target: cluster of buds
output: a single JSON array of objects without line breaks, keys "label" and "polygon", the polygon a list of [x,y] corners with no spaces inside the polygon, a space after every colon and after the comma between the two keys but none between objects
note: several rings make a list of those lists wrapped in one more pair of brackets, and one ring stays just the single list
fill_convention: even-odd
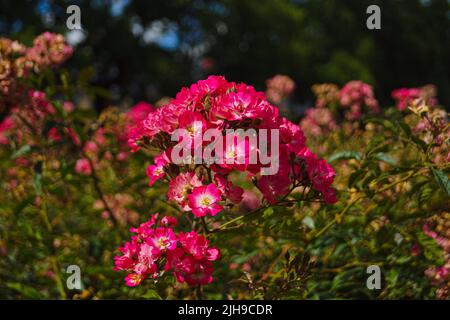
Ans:
[{"label": "cluster of buds", "polygon": [[364,112],[377,113],[379,112],[378,102],[375,98],[373,90],[371,86],[361,81],[354,80],[347,83],[340,90],[337,85],[330,83],[316,84],[312,86],[312,90],[316,98],[315,106],[306,110],[305,114],[300,123],[301,127],[310,137],[315,136],[323,136],[337,129],[336,120],[340,118],[340,113],[339,108],[343,110],[343,115],[349,122],[344,125],[352,127],[354,122],[360,120]]},{"label": "cluster of buds", "polygon": [[416,135],[426,143],[432,145],[431,152],[433,156],[433,161],[437,164],[447,164],[450,160],[450,128],[448,124],[448,115],[445,110],[437,108],[430,109],[430,108],[423,99],[415,99],[409,108],[413,113],[419,116],[419,120],[413,129],[413,133]]},{"label": "cluster of buds", "polygon": [[434,239],[443,250],[450,253],[450,212],[445,212],[434,216],[428,219],[426,223],[423,228],[424,233],[428,236]]},{"label": "cluster of buds", "polygon": [[[47,136],[51,141],[61,141],[61,133],[57,127],[46,128],[46,119],[57,113],[54,107],[49,101],[44,92],[36,90],[29,85],[30,77],[46,69],[58,66],[71,56],[72,48],[65,43],[63,36],[46,32],[35,39],[32,47],[27,47],[15,41],[5,38],[0,38],[0,111],[5,115],[0,122],[0,144],[7,144],[12,134],[18,143],[25,143],[34,144],[36,139],[43,135]],[[73,104],[65,102],[61,105],[66,112],[73,110]]]},{"label": "cluster of buds", "polygon": [[372,86],[369,85],[361,81],[355,80],[349,82],[340,90],[339,95],[340,104],[345,108],[348,109],[345,114],[345,118],[350,121],[354,121],[360,119],[363,113],[363,107],[367,108],[369,112],[374,113],[379,113],[379,107],[378,102],[375,97]]},{"label": "cluster of buds", "polygon": [[400,88],[392,91],[392,97],[396,102],[396,106],[399,111],[405,110],[414,100],[419,99],[423,100],[427,105],[431,106],[435,106],[437,103],[436,95],[437,97],[437,88],[433,85],[426,85],[419,88]]},{"label": "cluster of buds", "polygon": [[332,83],[325,83],[321,84],[316,84],[312,86],[312,90],[316,98],[315,107],[318,108],[330,108],[332,111],[339,102],[339,87]]},{"label": "cluster of buds", "polygon": [[[7,145],[12,138],[19,145],[24,144],[35,145],[38,139],[45,137],[51,141],[57,142],[62,139],[63,130],[57,126],[48,126],[48,120],[56,115],[56,110],[52,103],[47,98],[45,92],[34,90],[29,90],[27,96],[26,102],[17,105],[10,109],[9,113],[0,123],[0,144]],[[67,111],[73,110],[73,104],[70,102],[64,102],[62,106]]]},{"label": "cluster of buds", "polygon": [[45,69],[58,66],[64,62],[67,58],[71,56],[73,51],[71,47],[66,44],[64,37],[60,34],[55,34],[48,32],[46,32],[34,39],[32,47],[27,50],[25,58],[32,62],[32,67],[35,72],[39,72]]},{"label": "cluster of buds", "polygon": [[316,97],[315,106],[306,110],[305,115],[300,122],[301,127],[308,137],[321,137],[326,135],[338,128],[337,127],[333,113],[334,112],[339,101],[339,87],[330,83],[325,83],[323,84],[316,84],[312,86],[312,90]]},{"label": "cluster of buds", "polygon": [[337,129],[337,125],[334,119],[333,114],[328,108],[320,107],[313,108],[306,110],[304,118],[301,119],[300,125],[303,130],[308,136],[312,136],[319,137],[327,135],[333,131]]},{"label": "cluster of buds", "polygon": [[62,35],[46,32],[35,38],[32,47],[27,47],[20,43],[6,38],[0,38],[0,111],[4,112],[17,105],[28,101],[27,95],[29,90],[23,80],[28,78],[31,74],[35,74],[41,72],[46,69],[60,65],[72,55],[72,49],[65,41]]},{"label": "cluster of buds", "polygon": [[20,98],[24,90],[23,86],[19,83],[19,78],[23,77],[29,67],[25,62],[23,55],[25,54],[26,50],[25,46],[15,41],[5,38],[0,38],[0,111],[5,111],[7,106],[20,102]]},{"label": "cluster of buds", "polygon": [[450,298],[450,213],[444,212],[439,215],[436,215],[428,219],[426,223],[423,227],[423,230],[425,234],[435,240],[438,245],[443,249],[445,258],[445,263],[441,266],[432,267],[426,270],[425,274],[432,284],[437,287],[436,295],[440,299],[446,299]]},{"label": "cluster of buds", "polygon": [[285,75],[278,75],[266,80],[266,86],[267,88],[265,93],[268,100],[277,105],[279,105],[291,95],[295,89],[295,82],[289,77]]}]

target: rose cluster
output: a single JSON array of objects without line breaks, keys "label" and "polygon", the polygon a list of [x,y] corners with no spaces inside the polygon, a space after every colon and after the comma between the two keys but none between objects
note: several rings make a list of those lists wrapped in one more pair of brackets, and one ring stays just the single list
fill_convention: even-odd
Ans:
[{"label": "rose cluster", "polygon": [[196,233],[195,231],[174,233],[173,227],[178,223],[176,219],[168,216],[158,219],[158,214],[154,214],[149,221],[143,223],[138,227],[129,230],[137,234],[131,237],[131,241],[118,249],[122,255],[115,257],[115,265],[114,270],[123,270],[130,273],[125,277],[125,282],[127,286],[135,286],[140,284],[144,279],[149,278],[156,279],[167,272],[172,272],[176,280],[181,283],[186,283],[192,286],[209,284],[213,279],[212,274],[213,270],[212,263],[220,257],[220,253],[219,249],[209,246],[208,240],[203,236]]},{"label": "rose cluster", "polygon": [[423,110],[419,112],[420,116],[419,120],[413,128],[413,133],[428,144],[432,144],[430,150],[433,157],[433,163],[444,166],[450,162],[450,128],[448,125],[448,116],[445,110],[436,108],[430,109],[423,100],[417,99],[411,103],[410,109],[415,110]]},{"label": "rose cluster", "polygon": [[375,97],[372,86],[369,85],[361,81],[355,80],[349,82],[340,90],[339,95],[340,104],[348,110],[345,114],[346,119],[352,121],[360,119],[362,115],[363,108],[366,107],[370,112],[375,113],[379,113],[379,107],[378,102]]},{"label": "rose cluster", "polygon": [[392,91],[392,97],[396,102],[396,106],[399,111],[403,111],[416,99],[422,99],[427,105],[432,106],[436,105],[437,101],[436,97],[437,93],[436,87],[433,85],[426,85],[420,88],[400,88]]},{"label": "rose cluster", "polygon": [[[66,44],[62,35],[46,32],[35,39],[32,47],[27,47],[20,43],[6,38],[0,38],[0,111],[6,115],[0,123],[0,144],[8,144],[9,136],[14,135],[15,140],[19,143],[28,143],[32,145],[40,136],[44,135],[52,141],[61,141],[61,131],[56,127],[46,128],[46,120],[57,112],[43,91],[36,90],[26,82],[32,75],[36,75],[46,69],[58,66],[71,56],[72,48]],[[74,108],[72,103],[66,101],[61,104],[64,111],[69,113]]]},{"label": "rose cluster", "polygon": [[316,98],[315,108],[325,108],[327,107],[332,109],[339,101],[339,87],[332,83],[325,83],[321,84],[316,84],[312,86],[312,90]]},{"label": "rose cluster", "polygon": [[6,38],[0,38],[0,110],[6,111],[20,103],[27,102],[27,93],[29,89],[24,84],[22,80],[27,78],[33,73],[38,73],[49,68],[58,66],[71,56],[72,52],[72,48],[66,44],[63,35],[46,32],[34,39],[32,47],[27,47],[20,43]]},{"label": "rose cluster", "polygon": [[[230,181],[229,176],[232,171],[246,172],[269,203],[273,204],[282,199],[299,186],[314,192],[313,196],[322,196],[327,203],[336,202],[334,190],[331,186],[334,178],[334,171],[324,160],[320,160],[306,147],[304,134],[299,126],[280,116],[277,109],[266,100],[264,94],[245,84],[229,82],[219,75],[210,77],[180,91],[174,100],[150,113],[143,121],[137,123],[130,133],[129,144],[134,151],[142,147],[151,147],[159,149],[161,153],[154,158],[154,163],[147,168],[150,185],[163,178],[169,182],[168,199],[175,201],[183,211],[191,211],[196,216],[215,215],[222,210],[225,204],[238,204],[242,199],[243,190]],[[175,130],[184,128],[189,133],[185,144],[192,147],[190,155],[195,154],[194,141],[207,129],[213,129],[220,133],[219,139],[223,139],[223,152],[216,156],[222,161],[211,163],[194,164],[193,160],[183,164],[177,164],[171,159],[174,143],[170,136]],[[227,129],[253,129],[257,131],[275,129],[279,130],[279,141],[278,156],[275,160],[279,163],[279,170],[274,174],[263,175],[259,172],[265,167],[261,160],[261,150],[248,139],[238,140],[228,136]],[[252,162],[252,152],[258,155],[257,161]],[[203,142],[201,155],[208,146]],[[268,142],[269,147],[273,142],[269,133]]]},{"label": "rose cluster", "polygon": [[304,132],[309,136],[314,136],[318,137],[326,135],[332,132],[337,129],[337,126],[332,113],[329,109],[321,107],[316,107],[314,108],[310,108],[306,110],[305,115],[300,122],[300,125]]},{"label": "rose cluster", "polygon": [[450,213],[444,212],[429,218],[427,222],[423,227],[423,231],[426,235],[435,240],[438,245],[443,249],[445,261],[443,265],[428,268],[425,272],[425,274],[432,284],[438,287],[436,294],[439,299],[445,299],[450,297]]},{"label": "rose cluster", "polygon": [[32,68],[37,72],[43,69],[51,67],[55,67],[63,63],[66,59],[72,55],[73,50],[70,46],[66,44],[64,37],[60,34],[55,34],[48,32],[46,32],[35,38],[33,42],[33,46],[27,50],[26,54],[26,58],[33,63]]},{"label": "rose cluster", "polygon": [[375,113],[379,113],[379,107],[371,86],[361,81],[354,80],[347,83],[340,90],[337,85],[330,83],[316,84],[311,87],[316,99],[314,107],[307,109],[304,116],[300,122],[300,126],[309,137],[319,137],[331,133],[337,129],[337,122],[344,118],[351,123],[360,121],[364,112]]},{"label": "rose cluster", "polygon": [[314,107],[306,109],[304,117],[300,120],[300,126],[308,137],[322,137],[332,132],[338,128],[335,119],[335,115],[339,102],[339,88],[337,85],[330,83],[324,83],[322,84],[316,84],[311,87],[316,99]]},{"label": "rose cluster", "polygon": [[285,75],[278,75],[266,80],[266,86],[267,88],[265,93],[269,101],[270,101],[278,105],[280,104],[287,98],[292,94],[295,88],[295,82],[289,77]]},{"label": "rose cluster", "polygon": [[[12,139],[19,144],[24,144],[35,145],[40,138],[45,137],[50,141],[55,142],[61,141],[63,133],[70,134],[67,130],[57,126],[55,121],[52,126],[48,126],[49,122],[48,120],[55,117],[57,112],[53,104],[47,98],[44,92],[36,90],[29,90],[26,98],[26,102],[16,105],[9,110],[9,114],[0,122],[0,144],[7,144]],[[67,101],[62,103],[62,107],[65,112],[71,112],[75,106],[70,102]]]}]

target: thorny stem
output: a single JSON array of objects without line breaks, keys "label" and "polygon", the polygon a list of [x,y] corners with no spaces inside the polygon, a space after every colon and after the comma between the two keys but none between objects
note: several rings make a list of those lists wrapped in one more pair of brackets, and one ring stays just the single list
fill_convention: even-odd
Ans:
[{"label": "thorny stem", "polygon": [[105,209],[109,214],[114,225],[114,226],[118,226],[119,225],[119,221],[117,219],[114,215],[112,210],[110,207],[100,186],[100,180],[97,175],[96,171],[94,167],[94,164],[91,158],[85,153],[83,153],[83,155],[89,162],[89,164],[91,168],[91,175],[93,182],[94,187],[100,198],[103,204]]},{"label": "thorny stem", "polygon": [[269,206],[263,206],[251,211],[248,213],[244,215],[239,216],[221,225],[217,228],[213,230],[210,231],[212,232],[216,232],[222,230],[227,230],[223,228],[227,227],[226,226],[238,221],[254,214],[257,213],[262,210],[267,208]]},{"label": "thorny stem", "polygon": [[[53,255],[50,256],[51,267],[53,271],[55,284],[58,290],[62,299],[66,299],[67,298],[61,278],[59,274],[59,264],[57,258]],[[41,210],[39,210],[41,218],[42,218],[44,223],[49,233],[49,234],[53,234],[53,229],[52,225],[49,220],[48,215],[47,196],[45,192],[43,192],[42,195],[42,199]]]},{"label": "thorny stem", "polygon": [[199,285],[195,288],[195,292],[197,300],[202,300],[203,295],[202,293],[202,289],[200,285]]},{"label": "thorny stem", "polygon": [[324,227],[315,234],[314,234],[310,240],[312,240],[318,237],[328,230],[330,228],[337,222],[341,220],[342,216],[343,215],[356,203],[361,199],[362,199],[362,196],[356,198],[355,199],[347,204],[347,205],[340,213],[336,214],[332,221],[331,221]]},{"label": "thorny stem", "polygon": [[55,278],[56,285],[58,290],[60,294],[62,299],[66,299],[67,298],[63,283],[60,276],[59,275],[59,264],[55,256],[51,257],[51,263],[53,271]]},{"label": "thorny stem", "polygon": [[288,244],[284,246],[283,246],[281,251],[279,255],[277,257],[271,264],[267,270],[262,276],[262,280],[264,280],[268,278],[271,273],[272,275],[272,273],[276,266],[277,262],[285,256],[288,250],[292,247],[293,247],[293,244]]},{"label": "thorny stem", "polygon": [[377,191],[377,193],[380,193],[385,191],[396,185],[405,181],[406,181],[413,176],[420,174],[422,173],[420,172],[414,173],[414,171],[411,171],[408,175],[403,178],[388,185],[384,187]]},{"label": "thorny stem", "polygon": [[[81,147],[80,148],[82,151],[83,156],[88,160],[91,170],[91,175],[93,182],[94,187],[100,198],[103,204],[106,211],[108,211],[108,212],[115,227],[120,226],[119,222],[114,215],[112,210],[108,204],[105,197],[103,192],[100,186],[100,180],[97,174],[94,164],[92,160],[87,153],[83,151]],[[83,143],[79,144],[83,146]]]},{"label": "thorny stem", "polygon": [[207,224],[205,218],[206,217],[201,217],[202,225],[205,233],[209,233],[213,232],[209,230],[207,226]]},{"label": "thorny stem", "polygon": [[43,197],[43,202],[41,206],[40,215],[48,231],[51,233],[53,232],[53,229],[48,217],[48,209],[46,199],[46,195],[43,193],[42,199]]}]

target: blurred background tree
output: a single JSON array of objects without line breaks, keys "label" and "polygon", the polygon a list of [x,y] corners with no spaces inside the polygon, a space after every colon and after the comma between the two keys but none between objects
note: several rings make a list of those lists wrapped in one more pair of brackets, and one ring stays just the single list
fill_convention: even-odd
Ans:
[{"label": "blurred background tree", "polygon": [[[431,82],[439,88],[439,101],[447,106],[450,101],[450,35],[449,0],[366,0],[360,1],[338,0],[215,1],[197,0],[134,1],[128,0],[88,0],[68,1],[36,0],[32,1],[2,0],[0,4],[0,35],[17,39],[28,44],[34,36],[46,30],[63,33],[76,48],[74,56],[66,66],[75,73],[90,65],[92,69],[92,84],[106,88],[110,94],[94,101],[98,109],[113,103],[123,102],[127,105],[142,100],[154,102],[163,96],[173,96],[180,88],[210,74],[221,74],[234,81],[245,81],[263,90],[266,78],[278,73],[290,75],[298,84],[295,96],[300,105],[309,106],[312,100],[311,84],[322,82],[335,82],[341,85],[352,79],[360,79],[374,85],[378,97],[383,104],[393,104],[389,94],[393,88],[420,86]],[[66,28],[66,7],[76,3],[81,9],[82,31],[71,31]],[[378,4],[381,9],[382,30],[367,30],[366,25],[366,8],[371,4]]]}]

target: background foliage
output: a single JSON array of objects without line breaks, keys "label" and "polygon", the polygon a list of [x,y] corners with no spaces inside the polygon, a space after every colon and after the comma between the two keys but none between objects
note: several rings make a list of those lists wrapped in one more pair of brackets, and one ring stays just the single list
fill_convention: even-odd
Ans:
[{"label": "background foliage", "polygon": [[[0,5],[0,35],[11,37],[29,44],[35,35],[47,30],[69,35],[65,22],[68,16],[65,9],[70,4],[77,4],[81,7],[84,38],[77,46],[77,55],[67,63],[70,70],[78,70],[90,65],[93,69],[95,84],[108,89],[112,96],[99,98],[95,105],[102,107],[128,99],[136,102],[142,100],[155,101],[164,96],[173,96],[179,88],[212,74],[220,74],[231,80],[237,80],[252,84],[262,91],[266,79],[278,73],[290,75],[299,85],[295,93],[299,105],[311,104],[313,98],[309,89],[313,83],[334,82],[340,85],[353,79],[359,79],[374,85],[378,97],[384,105],[390,101],[390,91],[399,87],[416,87],[426,83],[434,83],[439,89],[439,100],[446,106],[450,101],[449,65],[450,47],[449,4],[447,0],[348,1],[344,0],[304,1],[292,0],[270,1],[205,1],[201,0],[137,1],[123,0],[105,1],[99,0],[55,1],[47,0],[25,1],[3,0]],[[382,12],[382,30],[369,31],[366,27],[366,7],[371,4],[379,4]],[[71,37],[75,43],[81,35],[72,32]]]}]

